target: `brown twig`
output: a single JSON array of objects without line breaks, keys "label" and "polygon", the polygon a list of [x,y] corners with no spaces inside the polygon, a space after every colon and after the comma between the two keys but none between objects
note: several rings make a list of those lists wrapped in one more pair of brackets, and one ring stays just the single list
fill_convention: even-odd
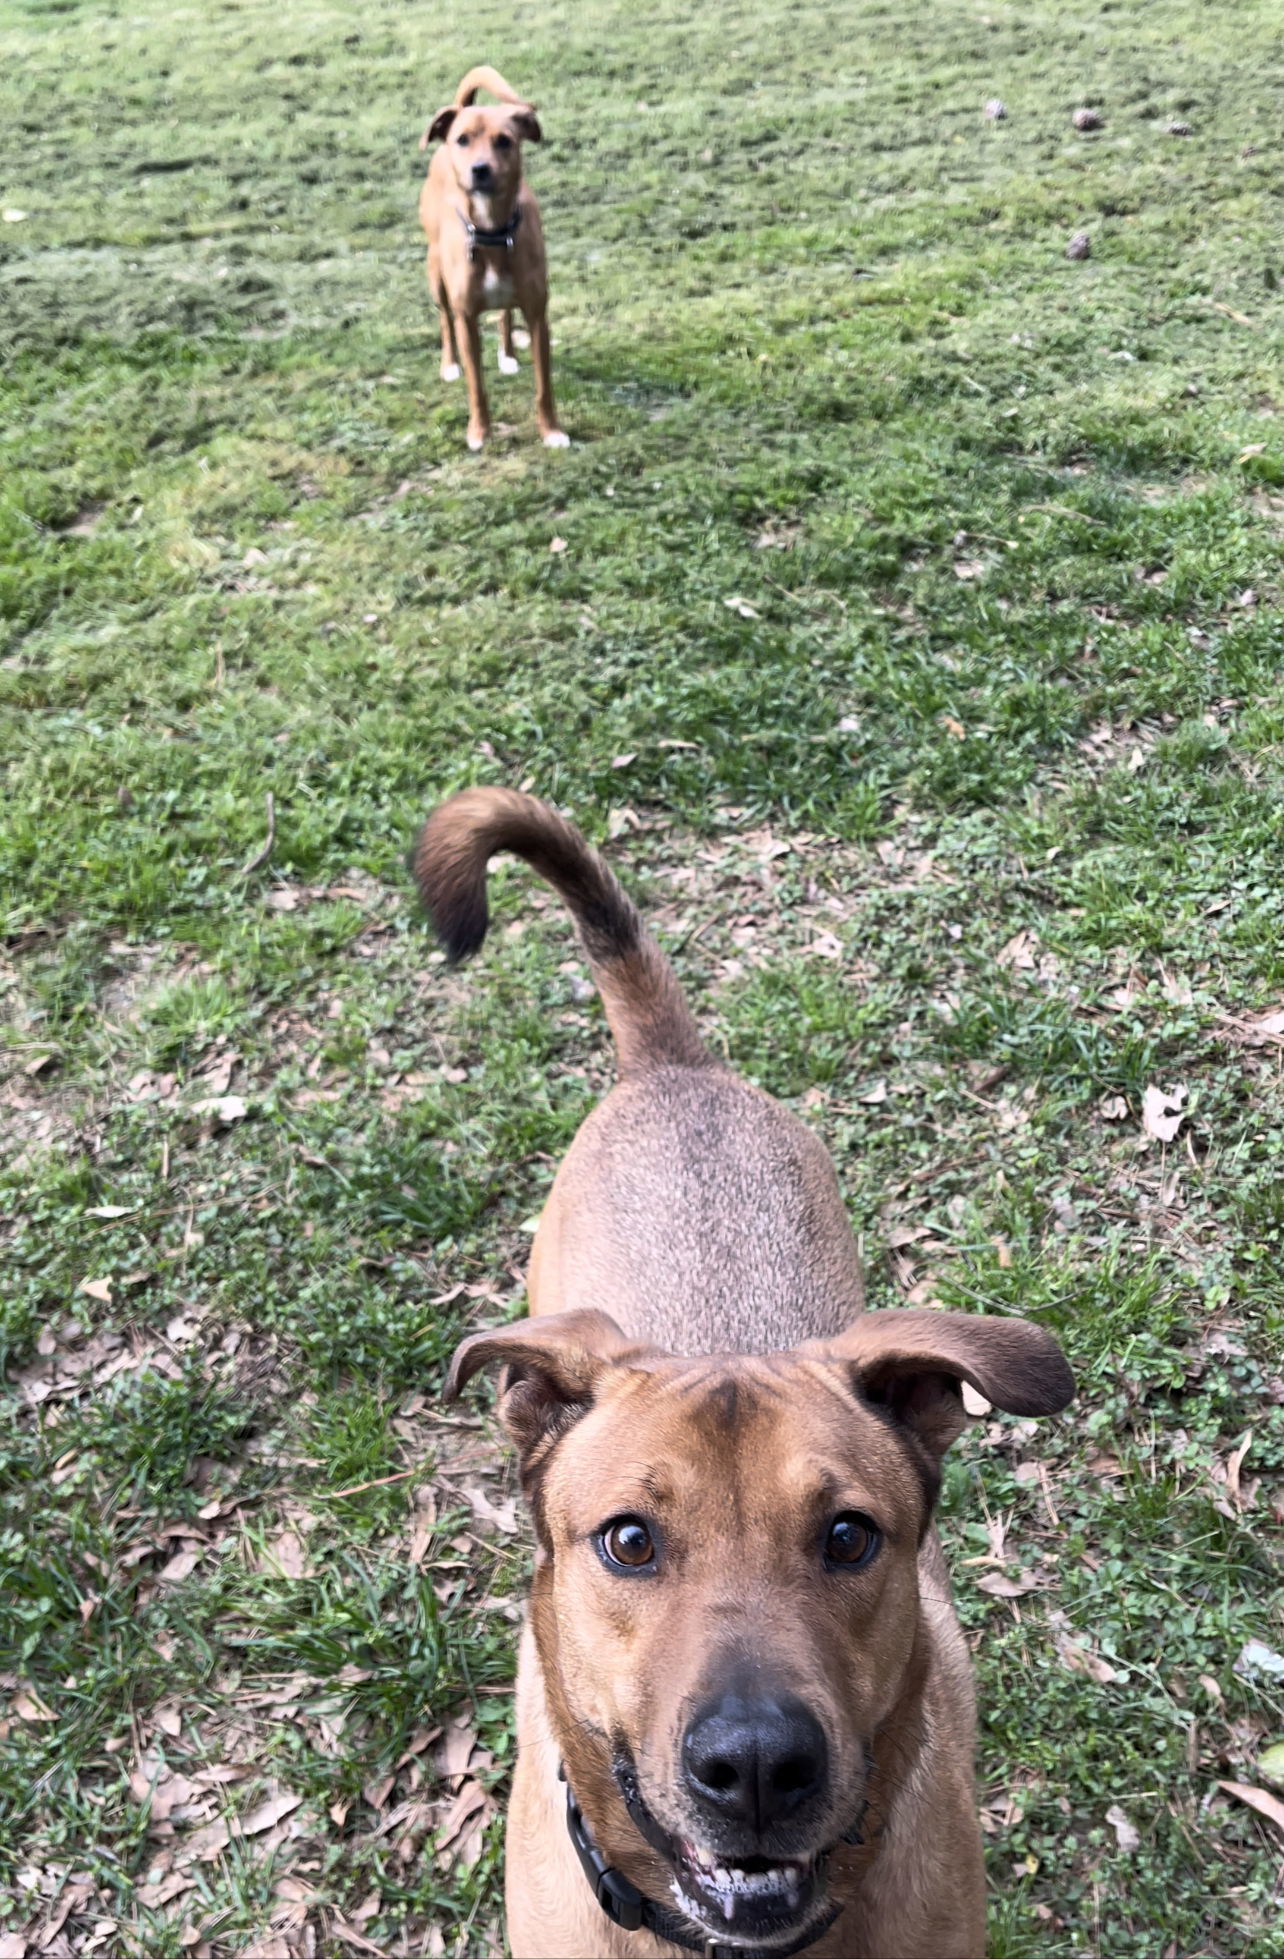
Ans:
[{"label": "brown twig", "polygon": [[1093,519],[1085,513],[1057,503],[1034,503],[1026,507],[1017,520],[1024,521],[1025,516],[1034,512],[1051,513],[1071,517],[1097,528],[1108,528],[1101,520]]},{"label": "brown twig", "polygon": [[1227,305],[1212,299],[1209,303],[1217,310],[1238,323],[1255,330],[1257,329],[1258,323]]},{"label": "brown twig", "polygon": [[276,828],[276,815],[274,794],[270,790],[266,792],[266,806],[267,832],[264,844],[243,865],[239,875],[243,878],[247,877],[266,863],[271,856],[275,844]]},{"label": "brown twig", "polygon": [[353,1496],[375,1488],[382,1487],[402,1481],[417,1474],[426,1473],[427,1465],[419,1464],[405,1471],[345,1488],[338,1491],[323,1493],[310,1493],[309,1500],[328,1501]]}]

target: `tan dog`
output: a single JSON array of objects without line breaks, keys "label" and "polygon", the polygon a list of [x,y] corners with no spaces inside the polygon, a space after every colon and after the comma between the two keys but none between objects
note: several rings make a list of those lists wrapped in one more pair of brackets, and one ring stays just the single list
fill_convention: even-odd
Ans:
[{"label": "tan dog", "polygon": [[[519,305],[529,328],[535,379],[537,423],[546,447],[566,447],[570,440],[558,423],[552,389],[545,250],[538,202],[522,175],[522,142],[543,140],[534,107],[522,100],[493,68],[482,66],[470,70],[460,84],[454,104],[440,109],[421,138],[420,150],[439,140],[420,198],[420,220],[428,240],[427,276],[441,321],[443,380],[459,379],[461,358],[469,395],[468,447],[480,451],[490,431],[490,416],[482,369],[480,322],[484,311],[501,309],[499,371],[517,372],[512,336],[512,305]],[[476,106],[475,97],[481,87],[500,97],[499,106]]]},{"label": "tan dog", "polygon": [[612,874],[571,826],[535,799],[499,789],[472,789],[436,810],[416,847],[415,874],[439,934],[456,960],[478,948],[487,930],[486,864],[495,851],[516,851],[557,889],[576,918],[618,1048],[621,1081],[583,1124],[558,1174],[534,1241],[528,1321],[471,1335],[454,1355],[447,1395],[488,1364],[505,1368],[500,1410],[517,1448],[538,1544],[518,1685],[518,1752],[507,1834],[507,1928],[516,1959],[615,1959],[698,1950],[718,1959],[803,1952],[852,1959],[976,1959],[984,1950],[984,1870],[973,1795],[973,1680],[932,1518],[942,1453],[964,1425],[961,1381],[1009,1412],[1051,1414],[1070,1400],[1074,1379],[1054,1339],[1031,1323],[923,1310],[864,1313],[858,1257],[827,1153],[794,1115],[720,1065],[707,1051],[666,960]]}]

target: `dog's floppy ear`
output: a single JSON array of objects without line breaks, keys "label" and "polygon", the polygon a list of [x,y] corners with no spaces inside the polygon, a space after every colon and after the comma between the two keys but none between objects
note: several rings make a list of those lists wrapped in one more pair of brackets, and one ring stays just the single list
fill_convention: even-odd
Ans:
[{"label": "dog's floppy ear", "polygon": [[542,142],[542,130],[533,106],[527,105],[518,110],[510,120],[512,129],[522,141]]},{"label": "dog's floppy ear", "polygon": [[1043,1328],[1023,1320],[941,1312],[929,1309],[903,1309],[864,1313],[836,1340],[812,1343],[813,1349],[852,1366],[861,1396],[885,1410],[938,1461],[966,1424],[960,1384],[965,1381],[999,1409],[1025,1416],[1055,1414],[1074,1397],[1074,1376],[1056,1340]]},{"label": "dog's floppy ear", "polygon": [[606,1313],[582,1308],[554,1315],[532,1317],[509,1326],[480,1331],[466,1338],[456,1350],[445,1380],[444,1399],[453,1400],[477,1371],[498,1363],[506,1369],[501,1385],[500,1414],[527,1469],[540,1445],[557,1439],[589,1410],[602,1375],[611,1367],[626,1360],[640,1359],[654,1351],[629,1339]]},{"label": "dog's floppy ear", "polygon": [[450,105],[439,110],[429,124],[419,142],[420,151],[425,151],[430,142],[442,140],[447,136],[455,118],[459,112],[458,105]]}]

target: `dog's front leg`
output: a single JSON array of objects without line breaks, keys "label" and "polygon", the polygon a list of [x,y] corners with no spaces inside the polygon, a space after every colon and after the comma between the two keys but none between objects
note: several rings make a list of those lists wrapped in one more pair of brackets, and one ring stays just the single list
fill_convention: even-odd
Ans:
[{"label": "dog's front leg", "polygon": [[466,313],[460,322],[462,329],[461,351],[469,399],[469,416],[466,445],[473,451],[481,451],[490,432],[490,418],[482,368],[481,333],[481,316],[476,313]]},{"label": "dog's front leg", "polygon": [[440,318],[442,350],[441,355],[441,378],[447,382],[459,380],[461,372],[454,323],[444,291],[438,301]]},{"label": "dog's front leg", "polygon": [[531,339],[531,350],[534,373],[537,422],[545,447],[569,447],[569,438],[559,425],[554,400],[551,376],[550,338],[546,313],[532,314],[527,312],[526,317]]},{"label": "dog's front leg", "polygon": [[436,247],[430,245],[427,258],[427,277],[430,291],[438,311],[441,337],[441,378],[447,382],[459,379],[461,372],[453,317],[450,306],[447,289],[438,264]]}]

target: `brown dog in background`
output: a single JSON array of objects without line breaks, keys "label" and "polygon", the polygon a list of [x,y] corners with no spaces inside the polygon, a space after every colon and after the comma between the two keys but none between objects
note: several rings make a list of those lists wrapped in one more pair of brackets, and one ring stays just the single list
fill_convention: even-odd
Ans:
[{"label": "brown dog in background", "polygon": [[512,850],[555,887],[573,913],[616,1041],[621,1079],[576,1135],[540,1219],[529,1275],[530,1319],[472,1334],[455,1353],[447,1396],[487,1365],[502,1366],[501,1415],[516,1446],[538,1546],[518,1680],[518,1752],[507,1831],[507,1929],[515,1959],[641,1959],[693,1949],[719,1958],[980,1959],[985,1944],[982,1848],[974,1807],[973,1676],[932,1519],[943,1452],[964,1426],[961,1382],[1003,1409],[1030,1416],[1060,1410],[1074,1392],[1070,1368],[1048,1332],[1024,1321],[912,1309],[864,1313],[859,1259],[828,1155],[795,1115],[721,1065],[706,1049],[667,960],[608,868],[570,824],[531,797],[495,788],[464,791],[434,812],[416,848],[415,875],[435,926],[453,960],[475,951],[487,932],[486,869],[492,853]]},{"label": "brown dog in background", "polygon": [[[468,447],[480,451],[490,431],[490,413],[483,376],[480,325],[484,311],[500,309],[500,372],[517,372],[512,336],[512,305],[520,307],[529,329],[535,382],[537,424],[546,447],[567,447],[569,438],[559,425],[552,390],[545,249],[538,202],[522,175],[522,142],[543,140],[535,111],[489,66],[471,69],[459,85],[454,103],[438,111],[421,139],[420,150],[439,140],[420,198],[420,220],[428,240],[427,276],[440,316],[442,343],[441,375],[447,381],[459,379],[461,358],[469,395]],[[475,96],[482,87],[500,98],[496,106],[477,106]]]}]

